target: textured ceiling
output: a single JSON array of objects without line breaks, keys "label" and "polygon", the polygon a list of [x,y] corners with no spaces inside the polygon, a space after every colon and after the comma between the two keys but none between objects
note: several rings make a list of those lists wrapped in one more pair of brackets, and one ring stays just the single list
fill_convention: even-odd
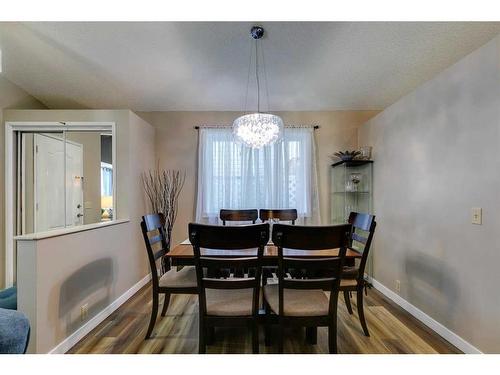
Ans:
[{"label": "textured ceiling", "polygon": [[[115,23],[46,22],[42,23],[0,23],[0,44],[3,60],[3,75],[51,108],[129,108],[140,111],[195,110],[244,110],[251,40],[248,34],[251,24],[247,22],[179,23],[175,22]],[[383,109],[441,71],[500,33],[500,23],[334,22],[263,22],[267,33],[263,41],[271,110]],[[247,109],[255,107],[255,90],[251,80]]]}]

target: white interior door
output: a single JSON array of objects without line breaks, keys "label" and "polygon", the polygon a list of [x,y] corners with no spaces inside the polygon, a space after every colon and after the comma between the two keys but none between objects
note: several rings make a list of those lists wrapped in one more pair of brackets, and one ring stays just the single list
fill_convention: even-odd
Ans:
[{"label": "white interior door", "polygon": [[83,189],[84,187],[83,164],[83,145],[72,142],[67,142],[66,147],[66,218],[66,226],[76,226],[84,224]]},{"label": "white interior door", "polygon": [[83,224],[83,155],[82,146],[74,143],[67,143],[66,147],[67,151],[66,165],[67,171],[65,181],[64,164],[64,141],[57,137],[41,134],[35,134],[34,138],[35,152],[35,174],[34,178],[35,184],[35,221],[34,226],[35,232],[39,232]]},{"label": "white interior door", "polygon": [[39,134],[34,134],[35,159],[35,174],[34,178],[35,184],[35,193],[34,206],[35,217],[34,228],[35,232],[40,232],[65,227],[64,202],[64,145],[62,140],[51,136]]}]

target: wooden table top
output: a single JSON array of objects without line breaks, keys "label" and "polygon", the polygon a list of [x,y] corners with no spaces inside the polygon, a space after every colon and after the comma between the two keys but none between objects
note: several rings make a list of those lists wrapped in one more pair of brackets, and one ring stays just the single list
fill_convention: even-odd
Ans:
[{"label": "wooden table top", "polygon": [[[339,249],[315,250],[307,250],[285,249],[284,252],[284,256],[295,257],[333,257],[338,256]],[[241,250],[228,250],[206,249],[202,249],[202,255],[214,257],[227,257],[250,256],[255,254],[255,249]],[[175,259],[194,259],[194,255],[192,245],[181,243],[173,248],[166,256]],[[264,258],[277,258],[278,254],[276,245],[267,245],[264,251]],[[346,258],[360,258],[362,254],[352,249],[347,249]]]}]

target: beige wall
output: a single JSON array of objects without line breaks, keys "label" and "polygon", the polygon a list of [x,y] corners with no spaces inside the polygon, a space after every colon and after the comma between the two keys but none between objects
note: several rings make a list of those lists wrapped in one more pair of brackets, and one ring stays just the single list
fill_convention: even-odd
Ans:
[{"label": "beige wall", "polygon": [[[36,324],[41,330],[36,337],[36,352],[47,352],[86,322],[81,322],[74,309],[87,302],[91,308],[89,319],[121,295],[149,273],[149,269],[146,252],[140,230],[140,219],[146,210],[139,174],[154,164],[155,144],[155,129],[141,118],[127,110],[62,110],[24,111],[10,110],[5,112],[5,121],[111,121],[116,123],[117,158],[116,163],[117,219],[130,219],[130,222],[110,227],[40,240],[37,253],[46,253],[46,257],[54,261],[37,263],[37,278],[41,277],[44,281],[37,284],[36,298],[44,303],[37,304]],[[102,295],[93,295],[93,289],[78,287],[78,283],[85,285],[92,282],[93,275],[97,275],[102,268],[105,275],[99,276],[95,282],[99,284],[99,279],[110,281],[104,300]],[[25,295],[20,285],[19,296]],[[24,265],[18,264],[18,271]]]},{"label": "beige wall", "polygon": [[0,123],[1,127],[0,132],[0,289],[4,288],[5,276],[4,270],[5,264],[5,252],[4,248],[5,244],[4,205],[5,193],[4,191],[5,185],[4,179],[5,175],[4,169],[5,163],[5,141],[4,137],[5,133],[4,128],[3,110],[11,108],[46,108],[43,104],[23,90],[0,75]]},{"label": "beige wall", "polygon": [[[395,103],[360,128],[359,142],[374,145],[374,207],[378,223],[374,239],[374,278],[395,292],[395,280],[401,280],[401,296],[415,306],[483,352],[500,353],[500,306],[498,297],[500,250],[498,238],[500,203],[500,40],[499,36]],[[483,225],[471,225],[471,207],[483,207]]]},{"label": "beige wall", "polygon": [[[193,127],[199,125],[230,124],[241,113],[235,112],[140,112],[139,114],[156,128],[156,156],[160,163],[161,168],[181,169],[186,171],[187,176],[185,185],[180,198],[180,204],[178,217],[173,233],[173,243],[178,243],[187,238],[187,224],[193,220],[196,200],[196,174],[197,132]],[[320,199],[320,211],[323,224],[329,222],[329,184],[331,159],[329,157],[334,151],[357,148],[357,130],[360,125],[379,112],[377,111],[331,111],[329,112],[277,112],[287,124],[304,124],[319,125],[320,129],[316,130],[316,135],[318,154],[318,172]]]}]

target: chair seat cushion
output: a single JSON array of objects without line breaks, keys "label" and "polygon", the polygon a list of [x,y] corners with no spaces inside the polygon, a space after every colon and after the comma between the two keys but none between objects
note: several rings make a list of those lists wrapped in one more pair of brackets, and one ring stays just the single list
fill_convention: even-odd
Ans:
[{"label": "chair seat cushion", "polygon": [[[284,316],[325,316],[329,314],[329,300],[325,293],[321,290],[306,290],[284,289]],[[279,293],[278,284],[264,286],[264,296],[274,313],[279,314],[279,302],[278,295]]]},{"label": "chair seat cushion", "polygon": [[344,287],[348,287],[357,286],[357,280],[355,279],[346,279],[342,278],[340,284],[340,288]]},{"label": "chair seat cushion", "polygon": [[161,277],[159,281],[159,287],[182,288],[190,288],[197,287],[196,270],[194,266],[187,266],[178,271],[174,269],[169,270],[163,275]]},{"label": "chair seat cushion", "polygon": [[216,316],[248,316],[252,315],[253,289],[206,289],[206,295],[207,315]]}]

